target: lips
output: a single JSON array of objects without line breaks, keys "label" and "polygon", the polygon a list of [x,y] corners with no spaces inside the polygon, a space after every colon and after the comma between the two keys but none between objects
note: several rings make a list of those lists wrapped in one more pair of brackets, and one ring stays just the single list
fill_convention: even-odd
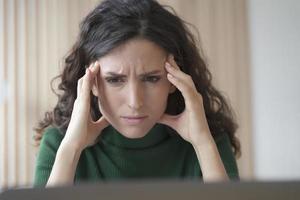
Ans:
[{"label": "lips", "polygon": [[140,119],[148,117],[146,116],[124,116],[121,118],[134,119]]},{"label": "lips", "polygon": [[137,125],[143,122],[148,116],[123,116],[121,117],[126,124],[131,125]]}]

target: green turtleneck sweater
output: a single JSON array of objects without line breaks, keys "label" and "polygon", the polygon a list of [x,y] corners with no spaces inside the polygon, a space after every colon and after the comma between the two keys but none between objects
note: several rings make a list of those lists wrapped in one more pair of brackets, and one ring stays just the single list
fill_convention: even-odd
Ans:
[{"label": "green turtleneck sweater", "polygon": [[[170,133],[170,128],[161,124],[156,124],[144,138],[132,139],[126,138],[111,126],[104,129],[101,134],[98,142],[94,145],[85,149],[81,154],[77,167],[74,182],[109,180],[124,179],[135,178],[133,179],[158,178],[201,178],[202,174],[196,154],[192,145],[181,138],[178,134]],[[42,138],[36,163],[34,186],[41,186],[46,185],[48,179],[55,159],[56,153],[63,138],[63,134],[56,128],[48,128],[45,132]],[[223,134],[215,140],[221,157],[229,177],[233,179],[238,178],[238,172],[236,162],[232,150],[229,139],[227,134]]]}]

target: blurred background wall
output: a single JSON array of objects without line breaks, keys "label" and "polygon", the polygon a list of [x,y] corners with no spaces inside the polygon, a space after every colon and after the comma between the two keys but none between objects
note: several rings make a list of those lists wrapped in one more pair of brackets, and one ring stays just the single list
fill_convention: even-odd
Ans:
[{"label": "blurred background wall", "polygon": [[[200,33],[200,43],[210,69],[213,74],[214,83],[227,97],[236,113],[239,129],[237,133],[242,145],[242,156],[238,161],[241,179],[246,180],[252,179],[285,178],[300,178],[298,153],[300,144],[299,135],[299,92],[297,88],[299,69],[299,43],[296,36],[299,31],[295,21],[300,12],[293,12],[290,16],[290,9],[299,9],[299,3],[295,0],[282,1],[278,0],[270,1],[248,0],[160,0],[159,2],[172,6],[178,14],[187,21],[195,25]],[[83,16],[87,14],[99,1],[95,0],[0,0],[0,187],[27,186],[32,185],[35,158],[38,149],[34,147],[32,138],[33,134],[33,128],[44,115],[45,111],[53,108],[57,100],[50,88],[50,80],[61,71],[64,57],[74,42],[78,33],[78,25]],[[284,54],[276,51],[282,44],[286,50]],[[288,36],[288,40],[280,40]],[[277,92],[278,86],[281,92]],[[268,52],[273,49],[273,53]]]},{"label": "blurred background wall", "polygon": [[300,74],[300,1],[296,0],[249,0],[248,5],[251,48],[251,75],[253,126],[253,130],[252,134],[253,140],[254,174],[260,179],[276,180],[289,179],[300,179]]}]

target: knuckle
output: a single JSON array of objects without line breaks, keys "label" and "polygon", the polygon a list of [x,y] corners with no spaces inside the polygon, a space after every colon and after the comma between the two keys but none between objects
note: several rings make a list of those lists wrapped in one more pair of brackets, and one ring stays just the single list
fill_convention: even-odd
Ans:
[{"label": "knuckle", "polygon": [[192,77],[190,75],[186,74],[185,75],[186,80],[190,83],[193,82]]},{"label": "knuckle", "polygon": [[78,79],[78,82],[81,82],[83,79],[85,75],[84,75]]},{"label": "knuckle", "polygon": [[198,99],[198,100],[202,102],[203,101],[203,97],[202,96],[198,91],[196,95]]},{"label": "knuckle", "polygon": [[79,102],[78,98],[76,98],[73,105],[73,110],[77,108],[79,106]]},{"label": "knuckle", "polygon": [[193,94],[194,90],[193,92],[193,88],[189,87],[186,88],[186,89],[189,94]]}]

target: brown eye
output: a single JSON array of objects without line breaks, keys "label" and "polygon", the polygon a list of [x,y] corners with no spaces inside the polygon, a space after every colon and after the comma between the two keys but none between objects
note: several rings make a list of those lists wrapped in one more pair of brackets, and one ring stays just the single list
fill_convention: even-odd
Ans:
[{"label": "brown eye", "polygon": [[123,78],[117,77],[107,77],[109,78],[105,78],[106,82],[110,84],[119,84],[124,82],[125,80]]},{"label": "brown eye", "polygon": [[144,81],[151,82],[149,83],[154,83],[158,82],[161,78],[160,76],[150,76],[146,77],[142,80]]}]

